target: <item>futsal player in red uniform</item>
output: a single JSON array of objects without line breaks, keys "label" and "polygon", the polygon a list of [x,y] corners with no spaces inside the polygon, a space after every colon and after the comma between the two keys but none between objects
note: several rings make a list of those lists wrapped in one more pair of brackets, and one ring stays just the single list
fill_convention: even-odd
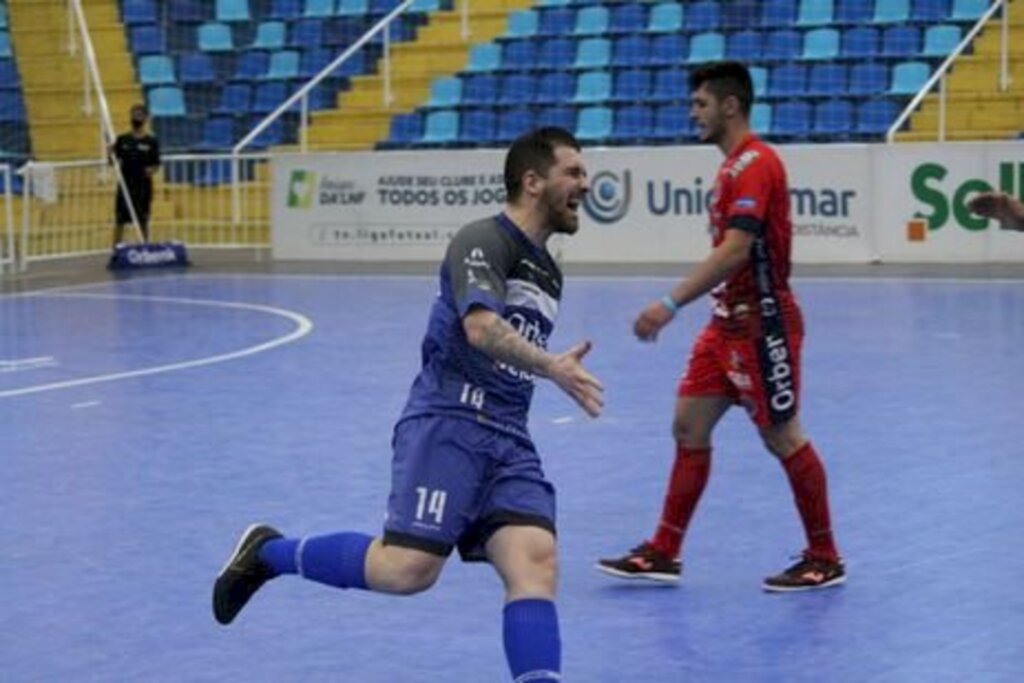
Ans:
[{"label": "futsal player in red uniform", "polygon": [[799,422],[800,355],[803,332],[801,312],[789,285],[792,233],[789,192],[785,168],[774,150],[751,133],[749,119],[753,98],[752,80],[746,67],[733,61],[702,66],[691,74],[691,117],[697,124],[701,140],[718,145],[726,157],[717,174],[710,212],[713,248],[709,256],[661,298],[644,307],[633,328],[640,341],[653,342],[681,308],[710,292],[714,300],[711,320],[698,337],[679,387],[673,425],[676,453],[661,517],[653,537],[619,558],[598,560],[598,570],[617,577],[675,583],[681,575],[680,554],[684,535],[710,475],[713,429],[729,408],[737,403],[746,409],[768,450],[779,459],[790,483],[809,544],[796,564],[762,582],[767,591],[795,591],[839,585],[847,576],[832,534],[825,468]]}]

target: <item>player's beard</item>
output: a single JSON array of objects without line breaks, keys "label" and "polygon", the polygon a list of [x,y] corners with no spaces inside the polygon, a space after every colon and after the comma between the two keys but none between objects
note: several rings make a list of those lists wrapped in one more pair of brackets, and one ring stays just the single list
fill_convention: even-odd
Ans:
[{"label": "player's beard", "polygon": [[579,228],[578,208],[574,213],[568,206],[568,198],[559,196],[550,188],[546,188],[544,195],[544,204],[546,208],[547,216],[546,222],[554,234],[575,234]]},{"label": "player's beard", "polygon": [[718,145],[724,137],[725,127],[725,123],[724,118],[719,111],[708,118],[705,123],[701,132],[701,142]]}]

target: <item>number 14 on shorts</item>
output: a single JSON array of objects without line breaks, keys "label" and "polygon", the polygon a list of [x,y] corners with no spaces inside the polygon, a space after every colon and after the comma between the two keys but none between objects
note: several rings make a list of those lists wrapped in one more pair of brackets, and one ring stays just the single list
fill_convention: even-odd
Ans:
[{"label": "number 14 on shorts", "polygon": [[440,526],[443,521],[444,508],[448,492],[438,489],[431,490],[425,487],[417,487],[416,491],[418,498],[416,513],[416,520],[421,522],[425,521],[425,515],[432,515],[434,524]]}]

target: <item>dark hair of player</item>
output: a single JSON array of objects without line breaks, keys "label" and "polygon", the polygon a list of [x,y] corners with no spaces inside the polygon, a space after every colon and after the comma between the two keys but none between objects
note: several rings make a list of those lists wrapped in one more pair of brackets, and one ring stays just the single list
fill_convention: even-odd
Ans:
[{"label": "dark hair of player", "polygon": [[513,202],[519,198],[523,190],[522,177],[528,171],[533,171],[543,177],[555,163],[555,149],[564,146],[580,151],[580,144],[572,134],[566,130],[558,127],[542,127],[523,134],[513,142],[506,156],[504,172],[504,182],[508,201]]}]

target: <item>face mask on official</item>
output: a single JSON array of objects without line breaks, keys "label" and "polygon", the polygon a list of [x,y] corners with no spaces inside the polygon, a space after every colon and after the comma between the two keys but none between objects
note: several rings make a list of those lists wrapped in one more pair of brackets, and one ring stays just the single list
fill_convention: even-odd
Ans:
[{"label": "face mask on official", "polygon": [[141,107],[136,107],[131,110],[131,115],[130,117],[132,128],[136,130],[142,129],[145,125],[148,118],[146,109]]}]

